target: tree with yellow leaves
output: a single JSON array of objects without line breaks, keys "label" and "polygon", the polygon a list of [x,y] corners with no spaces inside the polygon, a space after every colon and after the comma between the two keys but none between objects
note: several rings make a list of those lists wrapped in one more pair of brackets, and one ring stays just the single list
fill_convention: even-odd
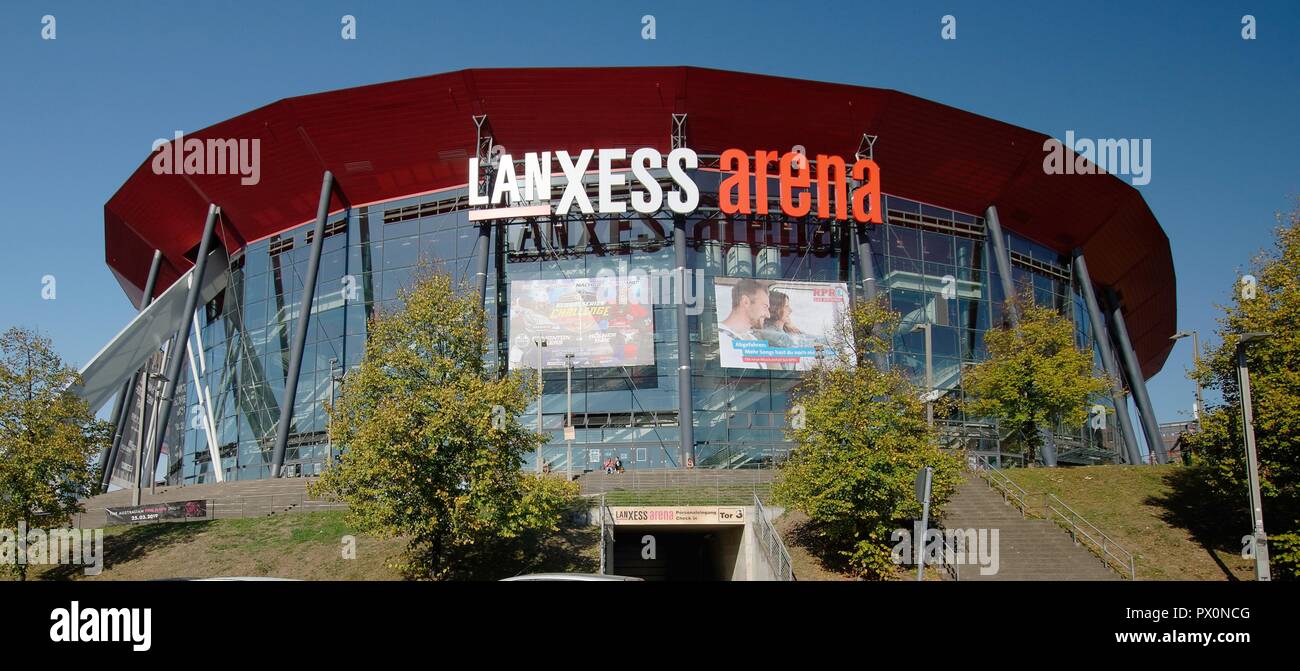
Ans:
[{"label": "tree with yellow leaves", "polygon": [[344,450],[338,462],[324,473],[312,491],[337,497],[348,503],[347,521],[361,532],[408,539],[406,553],[394,566],[410,577],[424,579],[500,577],[502,556],[519,550],[525,540],[557,529],[565,510],[576,494],[576,486],[561,479],[536,477],[522,473],[523,458],[546,438],[516,421],[528,404],[528,379],[516,373],[500,378],[484,362],[488,344],[484,313],[474,292],[456,288],[448,275],[425,268],[418,272],[411,287],[401,292],[402,308],[377,315],[371,322],[362,364],[345,377],[337,404],[330,409],[331,441]]},{"label": "tree with yellow leaves", "polygon": [[[72,515],[82,510],[80,500],[96,492],[97,484],[92,460],[109,442],[111,427],[105,422],[97,421],[84,400],[67,391],[79,378],[77,371],[66,365],[53,349],[51,341],[31,331],[12,328],[0,335],[0,529],[35,528],[54,528],[69,525]],[[5,562],[7,569],[20,580],[26,579],[27,563],[19,561]],[[0,552],[10,553],[19,550],[10,546]]]}]

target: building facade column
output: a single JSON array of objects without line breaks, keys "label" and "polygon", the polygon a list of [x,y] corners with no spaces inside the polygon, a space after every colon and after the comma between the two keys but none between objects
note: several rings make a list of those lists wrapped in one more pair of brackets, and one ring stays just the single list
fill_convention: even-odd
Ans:
[{"label": "building facade column", "polygon": [[[695,462],[695,444],[693,434],[693,405],[691,355],[689,317],[686,302],[688,284],[694,276],[687,270],[687,237],[685,215],[674,215],[674,229],[673,236],[678,287],[676,299],[676,310],[678,357],[678,382],[679,392],[678,409],[681,456],[684,464],[694,468]],[[704,306],[703,286],[694,287],[697,305]]]},{"label": "building facade column", "polygon": [[1123,380],[1115,360],[1110,344],[1104,315],[1101,311],[1094,289],[1082,250],[1076,248],[1073,253],[1074,268],[1088,312],[1093,338],[1098,350],[1105,371],[1114,382],[1110,395],[1115,408],[1117,423],[1120,429],[1122,444],[1122,453],[1130,464],[1142,464],[1136,437],[1127,409],[1127,400],[1123,393]]},{"label": "building facade column", "polygon": [[[209,254],[214,238],[215,225],[221,209],[214,205],[210,204],[195,263],[190,275],[191,279],[184,308],[177,326],[177,335],[172,344],[185,343],[189,337],[193,316],[197,307]],[[177,384],[179,380],[184,358],[175,354],[173,346],[169,351],[164,379],[163,395],[158,399],[159,411],[154,443],[152,447],[150,463],[156,464],[167,430]]]},{"label": "building facade column", "polygon": [[1137,408],[1149,452],[1154,455],[1158,464],[1168,463],[1168,456],[1160,436],[1158,425],[1149,397],[1140,365],[1132,348],[1123,314],[1122,305],[1113,289],[1107,288],[1106,293],[1110,315],[1111,333],[1119,349],[1134,401]]},{"label": "building facade column", "polygon": [[1004,294],[1005,316],[1013,327],[1018,327],[1018,315],[1014,301],[1016,294],[1011,269],[1009,254],[1006,244],[1006,240],[1001,227],[996,206],[990,204],[985,213],[986,233],[991,243]]},{"label": "building facade column", "polygon": [[[477,189],[478,193],[491,193],[495,172],[491,165],[494,137],[487,115],[473,115],[472,119],[476,132],[476,155],[479,167],[479,176],[472,176],[468,188]],[[491,230],[494,224],[493,220],[486,220],[479,223],[475,252],[476,260],[476,274],[475,279],[479,294],[481,307],[486,307],[487,272],[491,238]]]},{"label": "building facade column", "polygon": [[309,252],[309,260],[304,282],[294,337],[291,347],[284,392],[282,398],[275,445],[272,456],[271,478],[280,478],[296,402],[296,395],[315,292],[326,224],[331,196],[334,188],[334,178],[331,171],[325,170],[323,177],[312,243]]},{"label": "building facade column", "polygon": [[[138,370],[125,383],[116,405],[120,408],[120,416],[115,409],[113,422],[115,426],[111,447],[101,459],[101,487],[106,490],[111,479],[112,467],[118,456],[121,442],[128,427],[126,426],[133,402],[135,389],[139,382],[141,374]],[[160,250],[155,249],[141,300],[140,312],[144,311],[152,302],[157,279],[163,257]]]}]

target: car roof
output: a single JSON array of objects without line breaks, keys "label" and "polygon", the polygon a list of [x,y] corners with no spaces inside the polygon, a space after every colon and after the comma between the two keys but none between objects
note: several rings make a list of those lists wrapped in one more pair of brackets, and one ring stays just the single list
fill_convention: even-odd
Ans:
[{"label": "car roof", "polygon": [[626,576],[579,573],[538,573],[521,575],[503,579],[503,581],[642,581],[641,578]]}]

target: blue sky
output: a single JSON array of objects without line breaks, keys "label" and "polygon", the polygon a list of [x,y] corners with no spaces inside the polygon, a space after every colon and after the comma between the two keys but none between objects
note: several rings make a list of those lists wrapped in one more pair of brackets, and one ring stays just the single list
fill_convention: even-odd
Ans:
[{"label": "blue sky", "polygon": [[[200,128],[283,97],[471,67],[693,65],[897,89],[1055,136],[1151,138],[1151,183],[1139,189],[1170,237],[1177,272],[1179,325],[1212,340],[1216,303],[1225,301],[1237,270],[1270,241],[1275,212],[1289,210],[1300,190],[1300,142],[1300,3],[1288,2],[912,2],[525,2],[457,2],[46,2],[6,2],[0,9],[0,190],[7,214],[0,252],[0,326],[38,327],[74,364],[82,364],[132,317],[133,311],[103,260],[102,205],[148,154],[153,139]],[[1184,375],[1192,346],[1183,340],[1149,387],[1162,421],[1189,415],[1194,388]],[[340,16],[356,16],[358,40],[340,40]],[[941,16],[956,17],[957,40],[940,39]],[[56,17],[57,40],[41,40],[42,15]],[[656,40],[641,40],[642,15],[656,17]],[[42,276],[57,278],[57,300],[42,300]],[[1257,40],[1241,39],[1244,14],[1256,17]]]}]

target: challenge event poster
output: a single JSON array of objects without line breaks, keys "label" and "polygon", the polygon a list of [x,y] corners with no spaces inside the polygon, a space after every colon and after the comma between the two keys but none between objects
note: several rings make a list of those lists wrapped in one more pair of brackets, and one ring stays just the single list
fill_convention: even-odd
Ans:
[{"label": "challenge event poster", "polygon": [[[510,283],[511,301],[509,316],[511,342],[509,368],[537,368],[540,349],[541,368],[563,368],[570,353],[574,368],[588,368],[654,365],[653,307],[648,302],[649,278],[645,276],[599,276],[594,278],[535,280],[518,280]],[[539,347],[538,338],[546,344]]]}]

